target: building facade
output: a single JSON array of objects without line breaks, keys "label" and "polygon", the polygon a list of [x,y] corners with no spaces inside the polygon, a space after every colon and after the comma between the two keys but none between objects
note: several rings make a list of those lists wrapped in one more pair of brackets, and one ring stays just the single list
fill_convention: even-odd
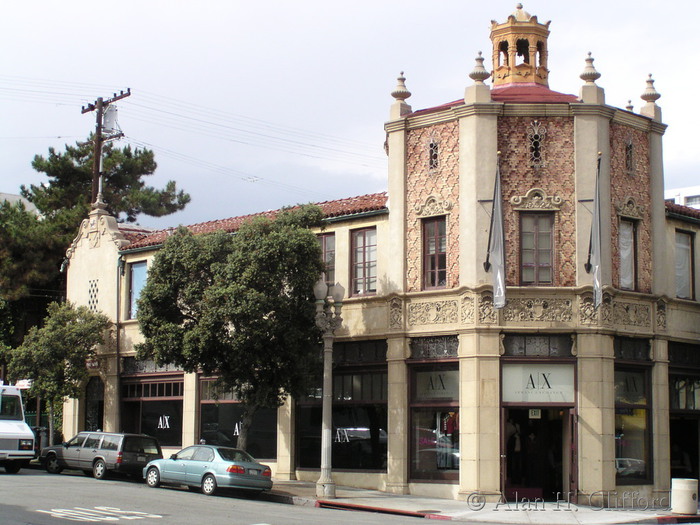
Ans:
[{"label": "building facade", "polygon": [[[480,55],[462,99],[432,108],[413,112],[403,75],[399,76],[387,129],[388,192],[322,203],[327,227],[319,235],[330,280],[341,282],[348,292],[334,346],[333,475],[336,483],[397,493],[463,498],[476,491],[491,498],[518,497],[606,502],[608,491],[635,490],[648,499],[664,496],[672,477],[697,477],[700,463],[700,359],[696,237],[700,224],[700,211],[664,202],[661,112],[651,76],[642,96],[645,104],[638,112],[607,106],[591,56],[586,59],[579,96],[564,94],[549,89],[548,50],[549,21],[544,25],[520,7],[502,23],[492,22],[492,73],[487,72]],[[83,398],[69,401],[64,410],[65,435],[87,428],[144,432],[157,436],[168,449],[200,441],[235,444],[240,411],[234,397],[212,395],[212,378],[136,360],[133,345],[141,340],[135,303],[150,261],[169,234],[126,229],[97,205],[68,251],[68,299],[106,312],[114,321],[113,344],[101,349]],[[321,399],[317,391],[259,415],[252,428],[253,454],[268,461],[278,479],[318,480],[320,459]],[[493,274],[484,266],[492,225],[495,177],[500,177],[505,266],[506,306],[495,308]],[[600,208],[599,288],[587,271],[594,207]],[[194,232],[235,231],[246,216],[190,226]]]}]

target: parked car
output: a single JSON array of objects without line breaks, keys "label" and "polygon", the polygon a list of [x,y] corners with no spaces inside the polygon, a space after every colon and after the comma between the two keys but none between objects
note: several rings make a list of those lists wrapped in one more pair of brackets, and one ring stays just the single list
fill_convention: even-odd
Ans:
[{"label": "parked car", "polygon": [[41,451],[40,459],[46,470],[50,473],[59,473],[64,469],[75,469],[82,470],[88,475],[92,474],[96,479],[103,479],[111,472],[117,472],[129,474],[140,478],[143,467],[152,460],[163,457],[160,445],[156,439],[150,436],[137,434],[97,432],[82,432],[63,444],[46,447]]},{"label": "parked car", "polygon": [[186,485],[191,488],[200,488],[203,494],[212,495],[220,488],[234,488],[260,492],[272,488],[271,471],[268,466],[259,463],[245,451],[229,447],[210,445],[195,445],[186,448],[166,459],[152,460],[142,471],[148,487],[158,487],[161,483],[166,484]]}]

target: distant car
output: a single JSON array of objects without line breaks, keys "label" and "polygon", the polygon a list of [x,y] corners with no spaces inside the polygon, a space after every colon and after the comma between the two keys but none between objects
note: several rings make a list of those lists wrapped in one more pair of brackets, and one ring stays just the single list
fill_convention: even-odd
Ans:
[{"label": "distant car", "polygon": [[41,451],[40,460],[49,473],[59,473],[64,469],[76,469],[92,475],[97,479],[103,479],[111,472],[119,472],[141,477],[143,467],[152,460],[162,458],[162,452],[157,439],[148,435],[99,432],[82,432],[63,444],[46,447]]},{"label": "distant car", "polygon": [[245,451],[228,447],[211,445],[195,445],[186,448],[166,459],[152,460],[142,471],[148,487],[158,487],[161,483],[165,484],[186,485],[191,488],[200,488],[203,494],[212,495],[220,488],[234,488],[260,492],[271,489],[272,483],[270,468],[258,462]]},{"label": "distant car", "polygon": [[645,462],[642,460],[634,458],[615,458],[617,474],[621,476],[636,477],[643,477],[646,471]]}]

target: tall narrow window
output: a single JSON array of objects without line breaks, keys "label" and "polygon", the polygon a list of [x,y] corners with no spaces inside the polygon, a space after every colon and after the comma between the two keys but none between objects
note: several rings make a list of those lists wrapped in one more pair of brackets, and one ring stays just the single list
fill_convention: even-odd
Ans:
[{"label": "tall narrow window", "polygon": [[522,213],[520,223],[521,285],[553,285],[553,229],[554,215],[550,213]]},{"label": "tall narrow window", "polygon": [[676,247],[676,261],[675,265],[676,281],[676,296],[680,298],[689,299],[693,299],[694,295],[693,254],[693,243],[692,234],[680,231],[676,231],[675,245]]},{"label": "tall narrow window", "polygon": [[636,290],[636,267],[637,263],[636,258],[636,223],[633,221],[621,219],[619,226],[619,233],[618,237],[619,249],[619,262],[620,284],[620,289],[632,290]]},{"label": "tall narrow window", "polygon": [[541,168],[545,166],[544,151],[544,142],[547,131],[545,126],[536,120],[531,123],[528,133],[530,158],[530,166],[534,168]]},{"label": "tall narrow window", "polygon": [[366,229],[356,230],[351,233],[352,249],[352,295],[358,295],[376,293],[377,287],[377,240],[375,227]]},{"label": "tall narrow window", "polygon": [[438,143],[434,140],[432,140],[429,145],[429,169],[438,169],[438,156],[439,150]]},{"label": "tall narrow window", "polygon": [[633,143],[630,138],[625,145],[625,163],[626,171],[628,175],[634,175],[635,170],[634,169],[634,147]]},{"label": "tall narrow window", "polygon": [[446,234],[446,218],[443,216],[423,220],[423,272],[424,288],[446,287],[447,271]]},{"label": "tall narrow window", "polygon": [[142,290],[146,283],[147,265],[146,260],[129,264],[129,298],[128,319],[135,319],[137,312],[137,301],[139,298]]},{"label": "tall narrow window", "polygon": [[330,286],[335,284],[335,233],[327,233],[319,236],[319,241],[321,245],[322,253],[322,259],[325,269],[325,275],[326,283]]}]

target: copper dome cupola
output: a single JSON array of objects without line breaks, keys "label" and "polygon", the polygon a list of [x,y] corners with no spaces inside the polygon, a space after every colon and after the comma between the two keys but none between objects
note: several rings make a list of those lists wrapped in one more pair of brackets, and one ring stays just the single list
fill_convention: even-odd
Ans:
[{"label": "copper dome cupola", "polygon": [[509,16],[506,22],[501,24],[492,20],[490,37],[493,44],[493,87],[517,84],[538,84],[548,87],[547,50],[550,20],[544,24],[539,23],[536,16],[532,16],[524,10],[522,4],[518,4],[514,13]]}]

